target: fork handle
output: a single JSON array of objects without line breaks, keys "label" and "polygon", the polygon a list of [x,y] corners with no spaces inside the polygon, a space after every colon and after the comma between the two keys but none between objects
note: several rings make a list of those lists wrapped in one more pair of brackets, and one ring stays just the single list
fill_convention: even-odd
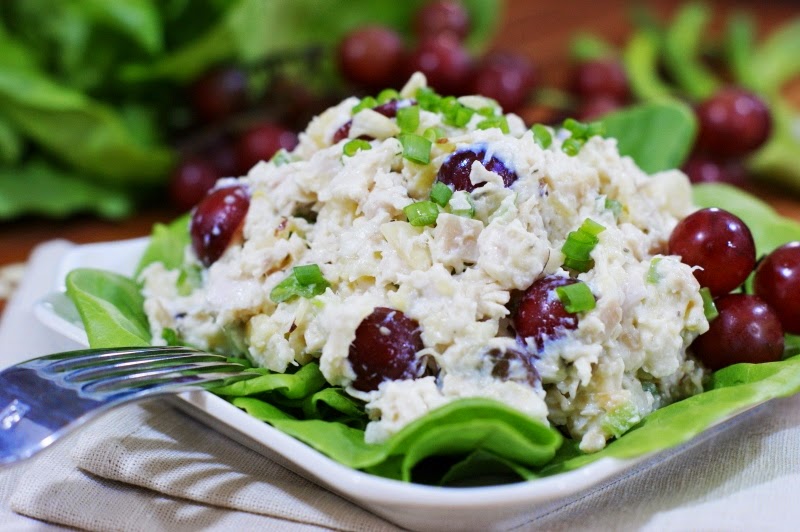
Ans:
[{"label": "fork handle", "polygon": [[[80,418],[91,412],[103,410],[106,403],[80,396],[75,390],[53,386],[46,386],[35,370],[22,367],[14,367],[4,371],[3,380],[4,386],[0,388],[0,454],[0,463],[13,462],[27,457],[42,449],[70,428],[73,423],[81,423]],[[26,397],[36,398],[36,408],[31,408],[25,401]]]}]

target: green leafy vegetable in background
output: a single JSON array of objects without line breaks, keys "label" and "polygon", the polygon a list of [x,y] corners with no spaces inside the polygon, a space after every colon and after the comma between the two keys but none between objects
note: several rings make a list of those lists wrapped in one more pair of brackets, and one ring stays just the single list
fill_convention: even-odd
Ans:
[{"label": "green leafy vegetable in background", "polygon": [[[195,0],[9,0],[0,4],[0,164],[5,181],[17,175],[18,184],[1,183],[0,220],[31,214],[60,217],[84,210],[109,218],[130,215],[138,198],[154,194],[163,186],[176,160],[175,141],[191,124],[186,94],[186,84],[208,69],[225,62],[258,70],[265,61],[284,58],[321,46],[325,55],[321,70],[302,74],[308,83],[336,84],[329,53],[345,32],[367,22],[385,23],[409,36],[412,15],[424,0],[401,2],[374,2],[370,0]],[[474,51],[485,47],[499,18],[499,0],[465,0],[473,25],[467,43]],[[253,76],[254,91],[267,83],[265,75]],[[67,199],[61,205],[51,200],[59,195]]]}]

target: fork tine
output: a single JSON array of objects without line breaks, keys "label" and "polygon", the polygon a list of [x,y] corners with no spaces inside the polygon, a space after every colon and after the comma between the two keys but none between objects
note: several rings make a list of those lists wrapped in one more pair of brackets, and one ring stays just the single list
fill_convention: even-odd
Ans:
[{"label": "fork tine", "polygon": [[109,393],[132,390],[173,381],[177,383],[187,383],[185,377],[196,376],[208,372],[228,372],[232,375],[243,374],[246,367],[240,364],[227,362],[222,363],[214,362],[198,362],[178,367],[170,366],[162,367],[125,375],[106,378],[88,383],[80,389],[87,394],[99,393]]},{"label": "fork tine", "polygon": [[152,393],[168,391],[179,391],[185,387],[189,389],[200,387],[203,388],[209,388],[232,383],[237,381],[249,379],[260,375],[257,373],[235,371],[237,372],[221,372],[201,373],[185,375],[173,380],[165,380],[161,382],[151,383],[136,389],[140,391],[146,389],[148,393]]},{"label": "fork tine", "polygon": [[135,360],[157,356],[174,355],[180,355],[188,353],[203,353],[193,348],[178,346],[161,346],[157,347],[149,347],[114,349],[102,350],[98,352],[94,350],[84,350],[71,352],[51,357],[45,357],[31,361],[31,365],[42,371],[50,373],[58,373],[91,366],[106,364],[110,361]]},{"label": "fork tine", "polygon": [[99,365],[85,366],[67,372],[64,376],[65,382],[76,383],[132,374],[161,367],[182,366],[189,363],[202,362],[210,362],[223,363],[227,361],[227,356],[199,352],[198,353],[155,355],[145,358],[125,358],[119,361]]}]

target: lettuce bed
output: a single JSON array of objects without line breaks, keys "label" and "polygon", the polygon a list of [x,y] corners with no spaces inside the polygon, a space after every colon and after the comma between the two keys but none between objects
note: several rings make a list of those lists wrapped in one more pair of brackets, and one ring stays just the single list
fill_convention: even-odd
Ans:
[{"label": "lettuce bed", "polygon": [[[441,485],[484,485],[518,481],[572,470],[604,457],[630,458],[679,445],[729,416],[772,398],[788,396],[800,391],[799,337],[787,336],[787,358],[779,362],[756,365],[738,364],[716,372],[703,393],[658,410],[596,454],[584,454],[577,450],[577,444],[549,427],[499,403],[484,399],[462,399],[427,414],[381,445],[365,444],[363,436],[367,420],[362,403],[347,396],[340,388],[328,386],[314,362],[286,375],[264,371],[262,376],[213,390],[237,407],[295,437],[342,464],[387,478]],[[129,278],[101,270],[81,269],[69,273],[66,290],[80,312],[92,347],[147,345],[151,341],[138,284]],[[759,256],[790,240],[800,240],[800,224],[781,217],[762,201],[726,185],[702,185],[694,188],[695,200],[700,206],[717,206],[735,213],[748,223],[756,240]],[[168,226],[158,226],[137,270],[156,260],[175,268],[182,260],[177,253],[188,240],[185,217]]]}]

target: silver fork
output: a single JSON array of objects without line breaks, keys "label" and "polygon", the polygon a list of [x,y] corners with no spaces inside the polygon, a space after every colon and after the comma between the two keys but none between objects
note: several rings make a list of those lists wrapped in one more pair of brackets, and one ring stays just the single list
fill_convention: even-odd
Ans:
[{"label": "silver fork", "polygon": [[10,367],[0,372],[0,464],[8,464],[30,457],[79,427],[118,406],[156,396],[212,387],[260,375],[222,356],[184,347],[135,347],[112,349],[91,349],[54,354],[30,360]]}]

